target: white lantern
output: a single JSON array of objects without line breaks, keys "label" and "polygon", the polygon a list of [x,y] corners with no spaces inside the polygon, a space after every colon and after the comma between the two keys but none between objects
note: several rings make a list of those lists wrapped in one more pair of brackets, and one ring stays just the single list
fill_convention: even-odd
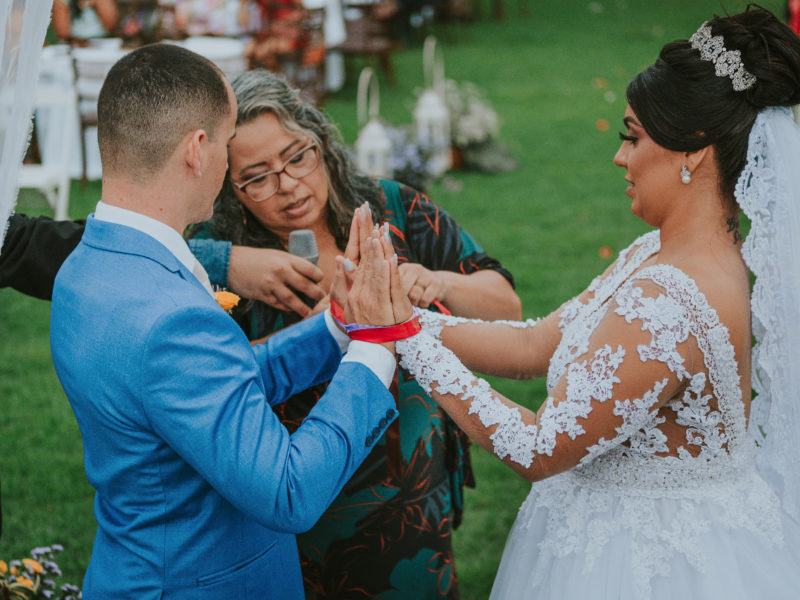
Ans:
[{"label": "white lantern", "polygon": [[423,51],[423,56],[427,88],[421,95],[414,110],[414,117],[417,140],[421,146],[429,149],[432,154],[429,166],[429,170],[434,177],[442,175],[451,165],[450,116],[444,100],[444,72],[443,61],[439,52],[437,61],[436,46],[436,39],[432,36],[428,36],[425,41]]},{"label": "white lantern", "polygon": [[391,178],[393,174],[391,163],[392,149],[392,143],[388,133],[378,117],[379,97],[379,91],[376,78],[372,69],[367,67],[362,70],[359,78],[357,107],[359,124],[363,124],[367,117],[367,102],[369,98],[369,116],[368,120],[359,133],[355,146],[357,163],[360,170],[371,176],[385,178]]}]

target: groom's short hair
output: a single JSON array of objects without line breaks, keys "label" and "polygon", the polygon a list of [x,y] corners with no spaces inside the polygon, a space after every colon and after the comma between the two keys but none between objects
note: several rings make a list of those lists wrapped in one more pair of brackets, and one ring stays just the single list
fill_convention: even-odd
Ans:
[{"label": "groom's short hair", "polygon": [[220,122],[233,110],[222,73],[214,64],[204,57],[176,45],[163,43],[142,47],[127,54],[112,67],[105,80],[98,99],[98,140],[103,170],[110,174],[122,173],[129,176],[145,178],[159,171],[185,135],[197,129],[204,129],[209,137],[213,137]]}]

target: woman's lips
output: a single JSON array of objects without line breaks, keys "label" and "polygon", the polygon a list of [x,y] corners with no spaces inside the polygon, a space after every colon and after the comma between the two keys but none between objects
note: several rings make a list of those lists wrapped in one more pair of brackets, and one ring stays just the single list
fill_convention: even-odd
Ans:
[{"label": "woman's lips", "polygon": [[626,189],[626,194],[630,197],[632,197],[633,190],[634,184],[629,179],[625,178],[625,181],[629,184],[627,188]]},{"label": "woman's lips", "polygon": [[306,213],[309,203],[309,198],[307,197],[300,200],[293,202],[286,206],[283,210],[286,214],[292,217],[296,217],[301,216]]}]

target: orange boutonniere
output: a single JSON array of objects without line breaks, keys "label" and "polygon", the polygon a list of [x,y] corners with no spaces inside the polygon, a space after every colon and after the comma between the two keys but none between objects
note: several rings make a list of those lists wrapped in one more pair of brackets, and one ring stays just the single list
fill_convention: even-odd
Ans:
[{"label": "orange boutonniere", "polygon": [[226,312],[230,312],[234,307],[238,305],[240,298],[237,294],[227,291],[216,291],[214,295],[217,302]]}]

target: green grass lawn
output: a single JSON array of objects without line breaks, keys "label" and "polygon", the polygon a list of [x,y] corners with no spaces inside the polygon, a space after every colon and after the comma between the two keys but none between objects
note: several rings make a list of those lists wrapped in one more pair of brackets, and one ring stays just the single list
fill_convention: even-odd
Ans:
[{"label": "green grass lawn", "polygon": [[[480,20],[456,24],[437,24],[432,28],[442,47],[447,78],[472,81],[482,87],[502,119],[500,139],[520,162],[518,170],[497,176],[453,171],[429,193],[514,274],[526,318],[546,315],[579,291],[610,262],[600,255],[600,247],[609,246],[615,254],[648,228],[630,213],[622,171],[612,165],[625,104],[623,91],[630,78],[654,60],[662,44],[675,38],[687,38],[715,12],[742,10],[742,0],[560,0],[520,0],[529,14],[520,16],[517,2],[507,3],[505,21],[492,20],[485,5]],[[89,558],[95,525],[92,515],[92,490],[85,479],[79,430],[53,370],[48,341],[49,303],[0,289],[0,408],[0,477],[2,481],[4,518],[0,559],[20,558],[35,546],[61,543],[66,550],[59,560],[67,581],[79,584]],[[467,492],[464,523],[454,536],[462,599],[487,598],[509,528],[530,486],[486,452],[475,447],[473,455],[478,487]],[[416,92],[424,85],[420,45],[399,51],[394,58],[398,84],[391,88],[381,75],[381,115],[395,126],[410,123]],[[355,74],[363,62],[353,61],[347,87],[326,101],[325,111],[341,128],[345,142],[352,143],[357,135]],[[544,383],[491,380],[502,393],[533,409],[544,399]],[[69,215],[77,219],[91,212],[99,196],[99,184],[93,181],[84,191],[74,182]],[[52,214],[43,199],[32,193],[22,193],[17,210],[31,214]],[[761,4],[781,14],[783,1],[766,0]],[[604,132],[596,126],[601,118],[610,125]]]}]

